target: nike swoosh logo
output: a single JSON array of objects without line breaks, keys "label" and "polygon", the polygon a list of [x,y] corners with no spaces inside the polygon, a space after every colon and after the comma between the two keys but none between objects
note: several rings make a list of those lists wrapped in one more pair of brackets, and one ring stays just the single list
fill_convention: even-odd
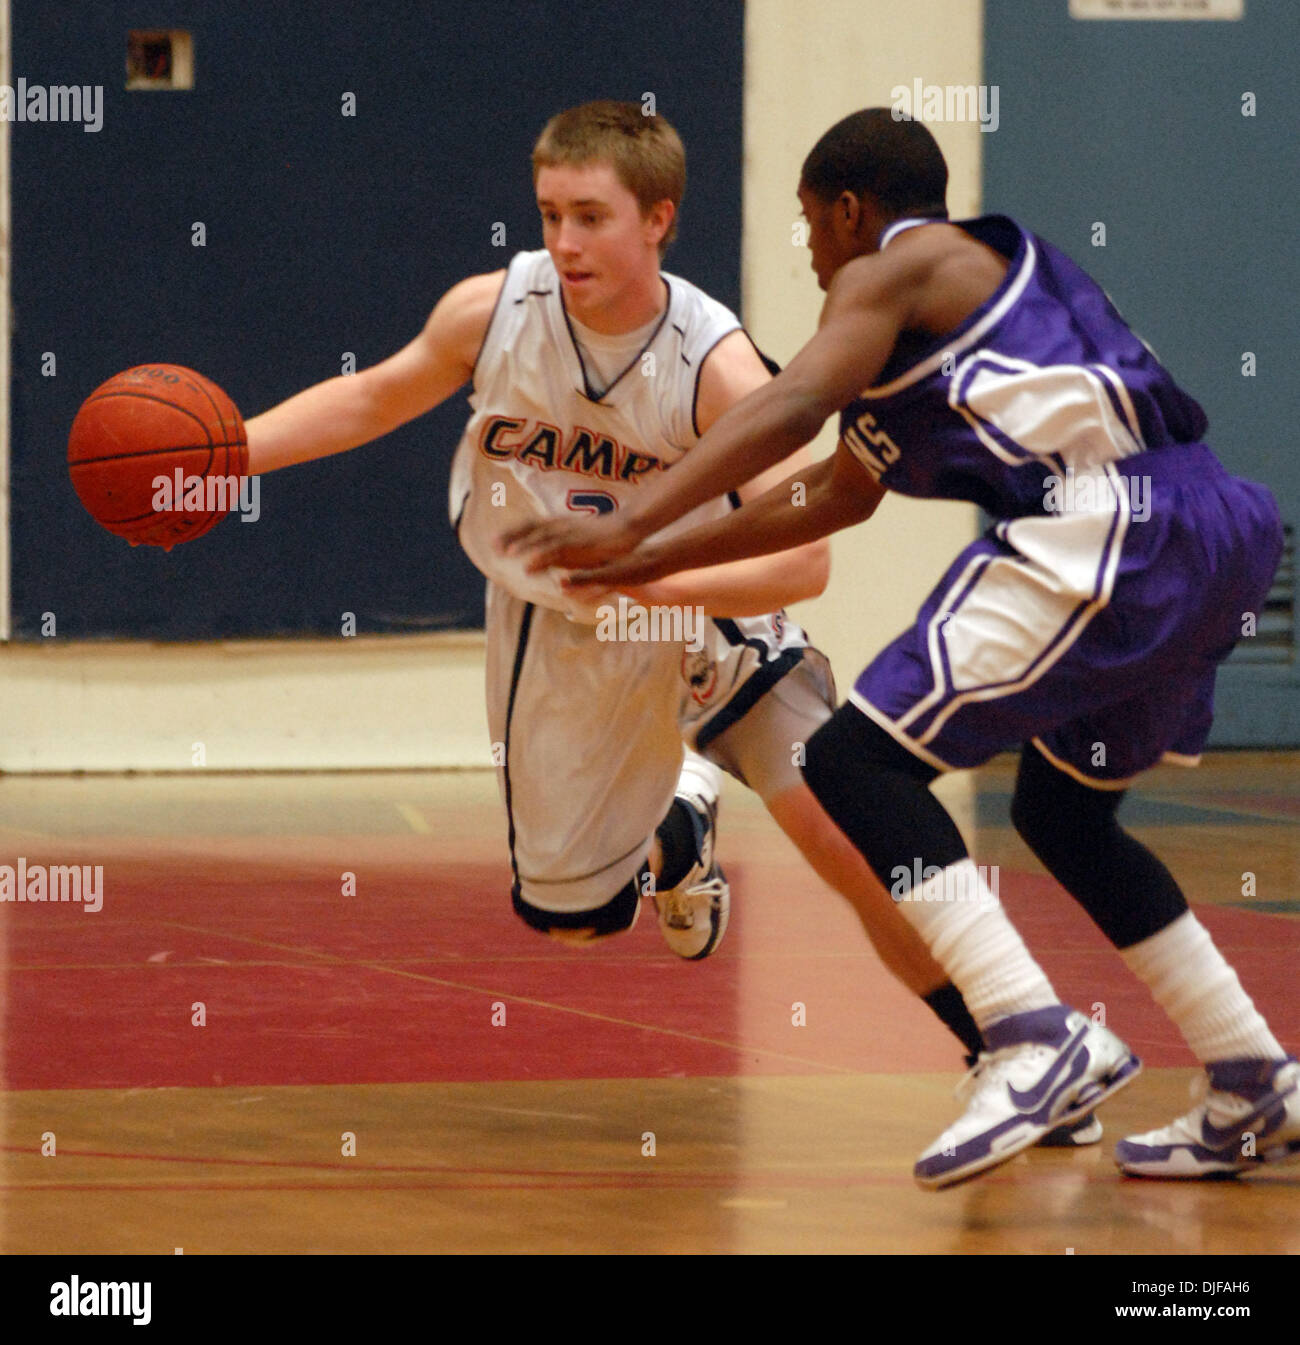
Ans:
[{"label": "nike swoosh logo", "polygon": [[[1229,1127],[1221,1130],[1210,1123],[1206,1117],[1202,1121],[1202,1139],[1205,1146],[1214,1151],[1234,1146],[1249,1131],[1253,1131],[1262,1139],[1276,1129],[1284,1117],[1285,1101],[1288,1094],[1273,1094],[1246,1116]],[[1262,1128],[1255,1124],[1260,1119],[1266,1122]]]},{"label": "nike swoosh logo", "polygon": [[[1058,1085],[1065,1072],[1073,1066],[1076,1059],[1084,1048],[1083,1043],[1089,1029],[1085,1025],[1067,1043],[1052,1066],[1033,1089],[1023,1092],[1009,1086],[1008,1090],[1012,1101],[1021,1112],[1037,1111],[1046,1098]],[[1073,1079],[1081,1070],[1074,1070],[1069,1077]]]}]

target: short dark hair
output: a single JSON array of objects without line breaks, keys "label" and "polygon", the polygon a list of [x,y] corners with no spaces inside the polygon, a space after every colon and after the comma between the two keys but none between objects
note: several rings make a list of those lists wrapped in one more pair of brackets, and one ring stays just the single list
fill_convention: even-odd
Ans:
[{"label": "short dark hair", "polygon": [[935,140],[923,123],[909,119],[896,119],[890,108],[869,108],[849,115],[830,128],[819,140],[802,163],[801,184],[823,201],[834,201],[846,190],[859,197],[869,194],[891,215],[946,213],[947,164]]}]

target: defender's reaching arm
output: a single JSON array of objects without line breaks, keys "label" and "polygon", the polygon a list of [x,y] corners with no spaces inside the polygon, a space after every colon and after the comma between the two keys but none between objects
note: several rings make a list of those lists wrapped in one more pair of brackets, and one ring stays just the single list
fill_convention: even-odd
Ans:
[{"label": "defender's reaching arm", "polygon": [[[659,576],[672,575],[671,579],[658,579],[652,587],[620,585],[619,590],[643,602],[702,606],[708,614],[735,617],[766,614],[794,602],[819,595],[829,580],[829,543],[809,535],[763,551],[737,551],[734,556],[711,557],[706,551],[693,550],[691,559],[660,569]],[[724,338],[709,354],[700,372],[695,421],[703,434],[727,411],[756,389],[767,385],[771,378],[747,335],[739,330]],[[783,479],[784,469],[777,467],[744,484],[736,493],[742,501],[758,498]],[[809,449],[797,456],[796,466],[803,472],[813,471],[814,463]],[[681,462],[672,468],[673,473],[681,469]]]},{"label": "defender's reaching arm", "polygon": [[587,585],[627,592],[630,586],[646,585],[682,569],[731,561],[774,553],[796,556],[831,533],[870,518],[885,492],[856,461],[841,443],[834,456],[797,472],[726,517],[666,540],[645,542],[632,553],[593,570],[575,573],[564,584],[580,596]]},{"label": "defender's reaching arm", "polygon": [[785,459],[813,438],[826,420],[875,380],[911,316],[913,300],[928,265],[926,252],[900,248],[897,256],[881,253],[856,259],[839,269],[831,284],[818,331],[781,374],[725,413],[680,464],[650,483],[633,508],[592,522],[541,524],[506,539],[511,553],[528,555],[530,569],[593,567],[623,554],[703,502],[723,494]]}]

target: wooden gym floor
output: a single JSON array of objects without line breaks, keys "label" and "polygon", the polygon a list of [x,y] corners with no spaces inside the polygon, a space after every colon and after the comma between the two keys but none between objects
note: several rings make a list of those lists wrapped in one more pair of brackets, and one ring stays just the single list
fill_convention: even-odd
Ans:
[{"label": "wooden gym floor", "polygon": [[[1102,1110],[1108,1138],[1088,1151],[1031,1151],[984,1179],[942,1194],[921,1192],[909,1176],[914,1157],[954,1116],[960,1051],[925,1008],[886,975],[844,904],[815,878],[751,795],[728,787],[719,848],[734,890],[731,930],[715,959],[687,965],[666,952],[650,917],[625,936],[581,951],[535,936],[510,913],[503,815],[488,773],[0,779],[0,863],[103,865],[103,906],[0,904],[3,1155],[0,1250],[7,1253],[452,1252],[1300,1252],[1300,1163],[1225,1184],[1151,1183],[1120,1178],[1109,1156],[1115,1138],[1164,1123],[1187,1109],[1192,1056],[1103,939],[1023,849],[1007,823],[1012,761],[942,783],[981,864],[998,865],[1001,896],[1064,997],[1090,1012],[1096,1004],[1147,1063],[1143,1077]],[[1167,861],[1289,1051],[1300,1051],[1300,758],[1224,753],[1194,771],[1163,767],[1124,805],[1126,822]]]}]

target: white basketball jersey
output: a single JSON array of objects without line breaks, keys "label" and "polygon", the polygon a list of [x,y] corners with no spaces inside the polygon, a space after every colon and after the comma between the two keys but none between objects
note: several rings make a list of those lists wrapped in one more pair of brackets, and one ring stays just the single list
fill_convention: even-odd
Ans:
[{"label": "white basketball jersey", "polygon": [[[471,416],[456,452],[451,476],[450,515],[466,553],[487,578],[522,599],[565,612],[578,620],[595,623],[595,612],[578,607],[560,588],[556,573],[527,575],[520,561],[501,556],[495,546],[500,535],[531,521],[609,512],[633,499],[641,484],[679,460],[698,439],[694,413],[700,367],[714,345],[741,325],[733,313],[684,280],[666,274],[668,305],[642,348],[607,389],[591,386],[562,303],[560,283],[547,251],[517,254],[510,264],[474,370]],[[705,504],[664,531],[679,532],[726,513],[726,499]]]}]

